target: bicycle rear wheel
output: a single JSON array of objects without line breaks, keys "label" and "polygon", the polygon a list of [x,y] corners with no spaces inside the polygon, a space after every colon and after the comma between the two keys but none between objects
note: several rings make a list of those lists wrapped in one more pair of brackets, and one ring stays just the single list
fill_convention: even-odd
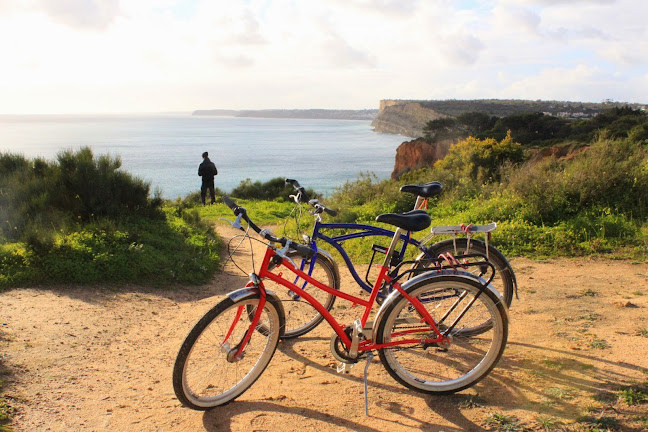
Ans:
[{"label": "bicycle rear wheel", "polygon": [[241,357],[235,358],[238,347],[250,328],[250,317],[246,310],[256,311],[259,301],[258,296],[234,301],[228,297],[211,309],[192,329],[179,350],[173,371],[173,383],[175,394],[183,405],[196,410],[205,410],[229,403],[243,393],[258,379],[269,363],[277,347],[282,323],[276,307],[271,301],[266,301],[256,329],[261,331],[253,331]]},{"label": "bicycle rear wheel", "polygon": [[[516,284],[515,275],[512,268],[502,253],[492,245],[488,245],[488,254],[485,242],[475,239],[471,239],[470,244],[465,237],[453,239],[446,239],[429,246],[429,250],[428,255],[436,258],[441,254],[451,253],[455,257],[460,255],[476,253],[486,255],[495,268],[495,274],[491,284],[496,289],[503,295],[507,306],[511,305]],[[481,276],[489,272],[488,266],[469,266],[466,270],[478,276]],[[430,266],[430,260],[426,260],[425,255],[421,254],[417,259],[424,267]],[[476,262],[480,258],[468,258],[469,261]]]},{"label": "bicycle rear wheel", "polygon": [[[408,294],[418,299],[437,323],[442,333],[447,330],[471,301],[476,300],[449,333],[450,345],[446,347],[416,343],[378,350],[380,359],[386,369],[393,378],[408,388],[425,393],[446,394],[460,391],[473,385],[482,379],[495,367],[505,348],[508,332],[508,319],[505,306],[490,290],[480,291],[480,283],[463,277],[444,275],[424,278],[407,289]],[[389,305],[377,328],[376,343],[383,344],[403,339],[435,337],[426,323],[421,323],[421,316],[405,297],[399,296]],[[481,323],[486,321],[491,323],[489,330],[475,331],[475,323]],[[420,332],[403,335],[401,331],[421,328]]]},{"label": "bicycle rear wheel", "polygon": [[[308,302],[283,286],[279,286],[270,280],[264,281],[266,289],[273,291],[282,302],[285,314],[285,326],[283,340],[301,336],[313,330],[323,321],[324,317]],[[336,268],[325,256],[319,253],[313,258],[306,259],[295,253],[289,254],[297,266],[316,280],[336,290],[340,290],[340,278]],[[335,302],[336,296],[307,283],[302,278],[295,278],[293,282],[312,296],[330,312]],[[314,261],[311,272],[311,264],[314,258]]]}]

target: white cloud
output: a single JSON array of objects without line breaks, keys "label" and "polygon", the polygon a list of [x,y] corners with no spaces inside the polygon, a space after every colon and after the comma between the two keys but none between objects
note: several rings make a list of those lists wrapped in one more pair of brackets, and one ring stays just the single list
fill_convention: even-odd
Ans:
[{"label": "white cloud", "polygon": [[120,13],[119,4],[119,0],[40,0],[39,5],[43,12],[58,22],[71,27],[83,30],[104,30],[115,20]]},{"label": "white cloud", "polygon": [[334,0],[338,5],[340,7],[347,7],[351,6],[360,10],[364,13],[375,14],[383,14],[392,17],[394,14],[404,16],[408,16],[414,14],[417,10],[422,0],[410,0],[406,1],[398,0]]},{"label": "white cloud", "polygon": [[[559,5],[566,5],[571,6],[579,4],[577,3],[598,4],[613,4],[617,2],[617,0],[521,0],[525,3],[540,5],[554,6]],[[518,0],[512,0],[515,1],[520,1]]]},{"label": "white cloud", "polygon": [[358,108],[374,107],[382,98],[532,98],[648,101],[645,75],[648,65],[647,1],[475,0],[473,9],[458,9],[456,1],[334,0],[324,2],[284,0],[59,0],[0,0],[0,53],[4,61],[0,73],[0,113],[21,110],[36,112],[182,110],[201,108],[303,107]]},{"label": "white cloud", "polygon": [[335,66],[344,68],[361,67],[375,67],[376,63],[376,59],[369,54],[358,49],[353,48],[348,42],[340,37],[336,36],[331,38],[323,44],[323,50],[329,59],[330,63]]},{"label": "white cloud", "polygon": [[589,67],[585,65],[578,65],[572,68],[557,67],[545,69],[536,74],[513,81],[501,91],[509,97],[528,99],[574,100],[578,101],[599,102],[605,99],[617,99],[619,87],[624,85],[623,81],[614,75],[596,67]]},{"label": "white cloud", "polygon": [[461,66],[467,66],[475,64],[477,61],[480,53],[484,48],[484,44],[475,36],[468,34],[463,35],[459,34],[455,34],[445,38],[443,38],[441,51],[451,64]]}]

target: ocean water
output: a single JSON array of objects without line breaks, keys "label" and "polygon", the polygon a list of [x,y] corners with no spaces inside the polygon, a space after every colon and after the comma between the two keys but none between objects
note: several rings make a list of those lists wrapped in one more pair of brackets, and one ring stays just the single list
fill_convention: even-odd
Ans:
[{"label": "ocean water", "polygon": [[303,185],[327,196],[346,181],[356,179],[360,173],[372,172],[380,179],[388,178],[393,170],[396,149],[405,139],[398,135],[373,133],[369,121],[282,119],[192,116],[188,114],[156,115],[104,116],[0,116],[0,152],[9,152],[22,154],[29,158],[42,157],[52,161],[61,150],[90,146],[96,156],[106,154],[121,157],[122,169],[149,182],[153,190],[159,188],[164,198],[173,199],[200,190],[200,178],[197,174],[202,152],[207,151],[220,172],[215,179],[216,186],[228,192],[245,179],[266,181],[276,177],[295,178]]}]

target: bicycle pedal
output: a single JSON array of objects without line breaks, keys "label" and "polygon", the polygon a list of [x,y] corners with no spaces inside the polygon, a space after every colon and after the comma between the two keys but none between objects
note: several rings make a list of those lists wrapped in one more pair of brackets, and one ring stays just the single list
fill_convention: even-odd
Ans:
[{"label": "bicycle pedal", "polygon": [[339,362],[336,369],[338,373],[342,373],[349,374],[351,370],[355,365],[355,363],[351,364],[349,363]]}]

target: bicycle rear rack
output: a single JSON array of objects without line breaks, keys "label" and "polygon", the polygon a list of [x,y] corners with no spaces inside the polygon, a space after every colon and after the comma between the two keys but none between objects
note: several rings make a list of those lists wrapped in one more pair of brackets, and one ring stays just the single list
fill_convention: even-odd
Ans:
[{"label": "bicycle rear rack", "polygon": [[[485,286],[491,283],[495,276],[496,272],[495,266],[489,261],[486,255],[479,253],[473,253],[469,254],[465,254],[453,257],[455,262],[447,264],[442,264],[443,259],[435,258],[431,258],[427,260],[428,266],[416,268],[411,268],[400,273],[391,282],[395,282],[406,276],[416,276],[420,274],[434,271],[439,272],[446,270],[450,270],[457,272],[460,270],[467,270],[472,267],[479,267],[480,273],[479,277],[485,282],[479,282]],[[403,261],[394,268],[391,273],[396,273],[406,264],[416,265],[421,263],[418,261]],[[473,262],[461,262],[470,258],[480,258],[484,260]],[[484,270],[487,266],[488,271]]]}]

